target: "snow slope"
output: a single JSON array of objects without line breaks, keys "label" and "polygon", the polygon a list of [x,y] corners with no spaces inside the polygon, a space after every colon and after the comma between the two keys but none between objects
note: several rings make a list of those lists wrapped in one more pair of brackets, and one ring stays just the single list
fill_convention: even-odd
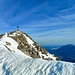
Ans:
[{"label": "snow slope", "polygon": [[[55,57],[51,54],[47,53],[47,55],[42,53],[41,49],[39,52],[41,58],[34,59],[29,56],[25,54],[20,50],[17,48],[18,44],[19,43],[9,36],[16,36],[16,33],[19,37],[21,34],[21,32],[15,32],[13,33],[8,35],[7,33],[4,35],[3,36],[0,40],[0,75],[75,75],[75,63],[72,63],[60,61],[56,61],[56,59],[56,57]],[[32,49],[31,51],[35,50],[38,51],[38,49],[34,47],[37,45],[34,45],[34,41],[30,39],[27,35],[24,34],[25,37],[27,42],[29,43],[27,44],[31,47],[30,48],[32,47],[36,49]],[[50,60],[48,60],[50,61],[41,59],[43,55],[45,59],[46,58],[47,58],[49,57],[53,59],[54,60],[55,60],[55,61]],[[21,41],[20,39],[17,40]]]},{"label": "snow slope", "polygon": [[36,43],[26,34],[21,31],[16,31],[8,33],[7,33],[3,35],[0,39],[0,46],[8,48],[6,49],[12,52],[14,52],[21,55],[26,55],[33,58],[39,58],[49,60],[57,60],[57,57],[52,54],[51,54],[48,52],[43,48],[38,45],[35,45],[38,43]]},{"label": "snow slope", "polygon": [[5,50],[5,48],[0,47],[0,75],[75,75],[75,63],[72,63],[60,61],[49,61],[41,59],[37,59],[29,58],[25,56],[17,54],[16,53]]},{"label": "snow slope", "polygon": [[[0,47],[5,48],[5,50],[8,50],[12,52],[14,52],[21,55],[23,55],[30,58],[32,58],[27,55],[24,54],[21,50],[19,50],[17,47],[18,46],[18,43],[15,40],[12,39],[13,38],[7,37],[7,33],[0,39]],[[9,44],[6,43],[9,43]],[[10,44],[10,45],[9,45]]]}]

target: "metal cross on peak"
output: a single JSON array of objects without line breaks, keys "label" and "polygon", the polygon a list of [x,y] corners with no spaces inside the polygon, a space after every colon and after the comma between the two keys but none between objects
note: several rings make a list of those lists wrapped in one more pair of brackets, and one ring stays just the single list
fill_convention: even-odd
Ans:
[{"label": "metal cross on peak", "polygon": [[19,30],[19,26],[17,26],[17,32]]}]

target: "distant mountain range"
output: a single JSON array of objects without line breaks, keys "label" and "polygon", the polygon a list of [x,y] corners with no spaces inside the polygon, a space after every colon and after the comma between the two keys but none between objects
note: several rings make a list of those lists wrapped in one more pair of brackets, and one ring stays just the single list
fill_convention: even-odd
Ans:
[{"label": "distant mountain range", "polygon": [[49,52],[58,56],[62,61],[75,62],[75,46],[71,44],[66,45],[59,47],[61,48],[50,50]]}]

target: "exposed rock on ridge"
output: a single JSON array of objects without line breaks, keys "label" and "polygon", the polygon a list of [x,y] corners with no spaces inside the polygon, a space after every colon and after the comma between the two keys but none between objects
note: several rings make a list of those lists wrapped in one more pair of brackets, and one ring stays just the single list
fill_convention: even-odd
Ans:
[{"label": "exposed rock on ridge", "polygon": [[[59,58],[54,55],[47,53],[49,52],[40,46],[39,45],[38,43],[37,43],[25,33],[21,31],[17,30],[19,31],[15,31],[8,33],[7,32],[7,37],[9,37],[15,40],[18,44],[17,49],[21,50],[23,53],[33,58],[40,58],[48,60],[58,60]],[[12,45],[11,44],[10,42],[6,41],[6,43],[5,47],[10,51],[11,51],[9,47],[8,49],[8,45]],[[1,38],[3,38],[1,37],[5,35],[5,34],[1,34],[0,37]]]}]

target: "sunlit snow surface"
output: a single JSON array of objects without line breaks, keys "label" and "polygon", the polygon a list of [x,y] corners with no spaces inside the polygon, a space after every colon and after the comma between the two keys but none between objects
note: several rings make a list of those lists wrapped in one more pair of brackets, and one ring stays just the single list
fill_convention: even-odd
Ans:
[{"label": "sunlit snow surface", "polygon": [[19,55],[15,53],[10,52],[2,48],[0,48],[0,75],[75,75],[75,64],[73,63],[64,62],[60,61],[49,61],[41,59],[34,59],[30,58],[20,55]]},{"label": "sunlit snow surface", "polygon": [[[18,49],[17,48],[18,45],[17,42],[12,39],[13,38],[7,37],[7,34],[3,36],[1,40],[0,38],[0,75],[75,75],[75,64],[73,63],[66,62],[60,61],[50,61],[49,59],[49,61],[41,59],[42,58],[38,59],[34,59],[24,54],[23,53],[23,52]],[[27,37],[29,44],[33,45],[33,41],[32,41],[28,38]],[[6,41],[7,42],[11,43],[11,45],[6,45]],[[10,48],[11,51],[8,50],[5,46],[5,45],[9,48]],[[48,54],[48,56],[52,57],[54,59],[51,54]],[[41,53],[40,51],[40,55],[42,55]]]},{"label": "sunlit snow surface", "polygon": [[[26,55],[20,50],[17,48],[18,44],[15,40],[9,37],[7,37],[7,32],[0,40],[0,47],[5,48],[7,50],[8,50],[5,46],[5,45],[12,51],[10,52],[14,52],[18,54],[26,56],[30,58],[32,58]],[[6,42],[10,43],[12,45],[6,45]]]},{"label": "sunlit snow surface", "polygon": [[[25,55],[22,51],[17,48],[18,47],[18,43],[13,39],[10,37],[9,36],[16,36],[16,34],[19,35],[23,32],[18,31],[16,32],[15,32],[11,35],[7,36],[9,35],[6,33],[0,40],[0,48],[1,46],[9,48],[11,52],[14,52],[18,54],[22,55],[26,56]],[[53,55],[49,53],[47,53],[47,55],[41,53],[41,52],[40,50],[39,54],[42,60],[42,56],[44,56],[44,58],[51,58],[52,60],[56,60],[56,57]],[[34,48],[35,48],[36,51],[38,51],[35,46],[34,44],[33,46],[34,41],[30,39],[27,35],[23,34],[27,41],[29,45],[30,45]],[[10,45],[7,45],[6,42],[10,43]],[[29,57],[29,56],[28,55],[28,57]]]}]

